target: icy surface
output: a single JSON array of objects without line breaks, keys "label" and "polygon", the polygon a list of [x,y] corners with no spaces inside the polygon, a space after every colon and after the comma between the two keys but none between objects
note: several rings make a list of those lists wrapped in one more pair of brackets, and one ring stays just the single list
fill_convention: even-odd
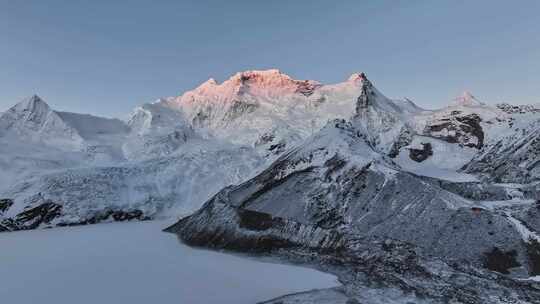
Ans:
[{"label": "icy surface", "polygon": [[[18,103],[0,116],[0,197],[14,201],[13,207],[0,214],[0,221],[12,220],[25,209],[35,207],[44,200],[62,206],[61,215],[39,227],[101,221],[104,214],[111,211],[142,212],[145,218],[174,217],[192,212],[223,187],[241,183],[261,172],[282,155],[318,133],[330,120],[343,119],[350,121],[373,149],[352,151],[347,160],[356,160],[375,152],[375,159],[387,156],[392,159],[395,170],[455,182],[476,182],[492,177],[491,181],[528,183],[540,178],[540,150],[537,138],[540,114],[537,106],[488,105],[479,101],[470,93],[465,93],[444,108],[436,110],[421,109],[408,99],[397,100],[386,97],[363,73],[355,73],[339,84],[324,84],[311,80],[295,80],[278,70],[248,71],[238,73],[220,83],[210,79],[196,88],[175,97],[164,98],[135,108],[127,121],[56,111],[43,100],[35,95]],[[329,145],[328,153],[335,154],[341,150],[343,142],[321,141],[319,149]],[[314,161],[327,160],[316,151]],[[430,144],[430,151],[420,150],[424,144]],[[302,158],[311,159],[310,153],[303,153]],[[308,152],[316,147],[305,147]],[[308,162],[298,162],[300,167]]]},{"label": "icy surface", "polygon": [[29,304],[33,303],[80,304],[111,303],[175,303],[206,304],[218,303],[251,304],[284,295],[316,288],[326,288],[338,285],[334,276],[306,268],[262,262],[249,258],[191,248],[181,244],[174,235],[160,231],[168,224],[163,222],[140,222],[123,224],[107,224],[0,234],[0,266],[1,272],[0,297],[3,303]]},{"label": "icy surface", "polygon": [[[455,144],[448,143],[438,139],[424,136],[415,136],[410,145],[404,147],[400,152],[395,160],[404,170],[420,175],[448,180],[464,182],[478,180],[475,176],[457,171],[471,159],[476,152],[474,148],[462,147]],[[409,149],[418,147],[429,143],[433,151],[433,155],[423,162],[417,162],[411,159],[409,155]]]}]

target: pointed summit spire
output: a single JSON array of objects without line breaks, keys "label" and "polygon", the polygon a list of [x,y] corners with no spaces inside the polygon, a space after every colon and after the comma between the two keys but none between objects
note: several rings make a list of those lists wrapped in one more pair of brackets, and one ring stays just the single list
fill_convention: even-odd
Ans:
[{"label": "pointed summit spire", "polygon": [[363,72],[359,72],[361,73],[354,73],[348,78],[348,82],[353,82],[355,83],[360,81],[364,81],[368,80],[366,74]]},{"label": "pointed summit spire", "polygon": [[[357,116],[362,110],[363,109],[367,109],[372,103],[372,101],[374,93],[372,87],[373,89],[373,87],[370,81],[369,81],[364,73],[357,74],[358,76],[357,80],[355,80],[355,84],[356,83],[361,80],[361,90],[360,95],[357,99],[356,106],[356,110]],[[350,80],[354,75],[349,78]]]},{"label": "pointed summit spire", "polygon": [[452,105],[457,106],[477,106],[484,105],[484,103],[480,102],[473,94],[468,91],[464,91],[462,94],[454,99]]},{"label": "pointed summit spire", "polygon": [[30,103],[34,104],[36,103],[40,103],[44,102],[42,98],[36,94],[34,94],[28,97],[23,99],[22,102]]},{"label": "pointed summit spire", "polygon": [[13,105],[12,110],[17,112],[21,111],[36,112],[40,112],[49,111],[50,109],[49,105],[40,97],[36,94],[34,94],[29,97],[25,98],[14,106]]}]

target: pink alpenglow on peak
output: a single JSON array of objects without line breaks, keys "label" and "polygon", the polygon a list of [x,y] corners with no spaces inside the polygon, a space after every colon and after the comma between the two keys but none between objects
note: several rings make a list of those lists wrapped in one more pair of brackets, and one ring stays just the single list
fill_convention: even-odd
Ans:
[{"label": "pink alpenglow on peak", "polygon": [[454,99],[452,105],[457,106],[481,106],[485,104],[481,102],[476,98],[476,97],[469,92],[465,90],[461,95]]},{"label": "pink alpenglow on peak", "polygon": [[217,83],[213,78],[211,78],[192,91],[188,91],[181,96],[174,98],[173,103],[178,104],[189,104],[201,99],[214,103],[231,102],[244,95],[250,95],[256,97],[261,97],[272,98],[296,94],[301,94],[308,96],[317,88],[322,86],[319,82],[311,80],[296,80],[276,69],[268,70],[252,70],[237,73],[228,79],[221,83]]},{"label": "pink alpenglow on peak", "polygon": [[358,73],[354,73],[348,78],[348,82],[352,82],[356,83],[361,82],[367,80],[367,76],[362,72]]}]

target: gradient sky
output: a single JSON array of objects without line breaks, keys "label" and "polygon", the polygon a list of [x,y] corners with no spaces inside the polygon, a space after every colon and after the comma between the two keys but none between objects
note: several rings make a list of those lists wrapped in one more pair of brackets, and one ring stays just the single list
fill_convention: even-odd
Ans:
[{"label": "gradient sky", "polygon": [[296,79],[313,79],[326,83],[340,82],[356,71],[365,71],[378,88],[389,97],[409,97],[423,107],[432,108],[442,106],[466,89],[483,101],[523,103],[540,102],[540,0],[438,1],[255,1],[251,0],[181,1],[75,1],[71,0],[23,1],[0,0],[0,112],[26,96],[37,93],[56,109],[110,116],[124,117],[137,105],[165,96],[179,95],[211,77],[221,82],[235,72],[251,69],[277,68]]}]

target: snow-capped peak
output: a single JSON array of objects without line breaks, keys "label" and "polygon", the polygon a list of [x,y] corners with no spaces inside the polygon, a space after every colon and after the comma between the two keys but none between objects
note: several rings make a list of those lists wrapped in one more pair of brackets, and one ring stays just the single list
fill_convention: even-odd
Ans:
[{"label": "snow-capped peak", "polygon": [[41,99],[38,95],[32,95],[32,96],[25,98],[16,104],[7,111],[3,117],[4,125],[5,123],[4,129],[8,129],[12,124],[17,123],[21,124],[25,123],[35,125],[39,125],[43,123],[53,111],[46,102]]},{"label": "snow-capped peak", "polygon": [[203,84],[212,85],[217,85],[217,83],[215,79],[214,78],[210,78]]},{"label": "snow-capped peak", "polygon": [[214,89],[218,84],[213,78],[209,78],[209,79],[197,87],[195,90],[203,94],[208,91],[210,91]]},{"label": "snow-capped peak", "polygon": [[185,93],[181,96],[173,99],[171,103],[176,105],[188,104],[202,100],[213,103],[226,103],[238,100],[240,96],[247,95],[265,98],[272,98],[290,95],[296,93],[308,95],[316,88],[321,86],[318,82],[310,80],[296,80],[276,69],[271,69],[267,70],[251,70],[237,73],[220,84],[211,78],[193,90]]},{"label": "snow-capped peak", "polygon": [[26,111],[31,113],[40,112],[38,113],[43,113],[47,112],[51,110],[48,104],[36,94],[32,95],[32,96],[25,98],[14,106],[8,111],[13,112],[17,112]]},{"label": "snow-capped peak", "polygon": [[459,96],[454,99],[452,103],[453,106],[480,106],[485,104],[481,102],[471,93],[466,91],[465,91]]},{"label": "snow-capped peak", "polygon": [[224,86],[232,86],[237,88],[235,91],[239,94],[249,94],[255,96],[282,96],[297,93],[304,87],[308,85],[316,86],[320,83],[309,80],[296,80],[276,69],[271,69],[269,70],[253,70],[237,73],[228,80],[223,83]]},{"label": "snow-capped peak", "polygon": [[75,128],[66,123],[58,113],[52,110],[46,102],[36,95],[32,95],[13,106],[6,113],[0,117],[0,126],[1,136],[12,136],[18,140],[46,143],[59,147],[73,149],[79,149],[83,141]]},{"label": "snow-capped peak", "polygon": [[354,73],[349,77],[347,81],[350,82],[357,84],[358,84],[368,79],[367,78],[365,74],[366,73],[361,72],[359,73]]}]

